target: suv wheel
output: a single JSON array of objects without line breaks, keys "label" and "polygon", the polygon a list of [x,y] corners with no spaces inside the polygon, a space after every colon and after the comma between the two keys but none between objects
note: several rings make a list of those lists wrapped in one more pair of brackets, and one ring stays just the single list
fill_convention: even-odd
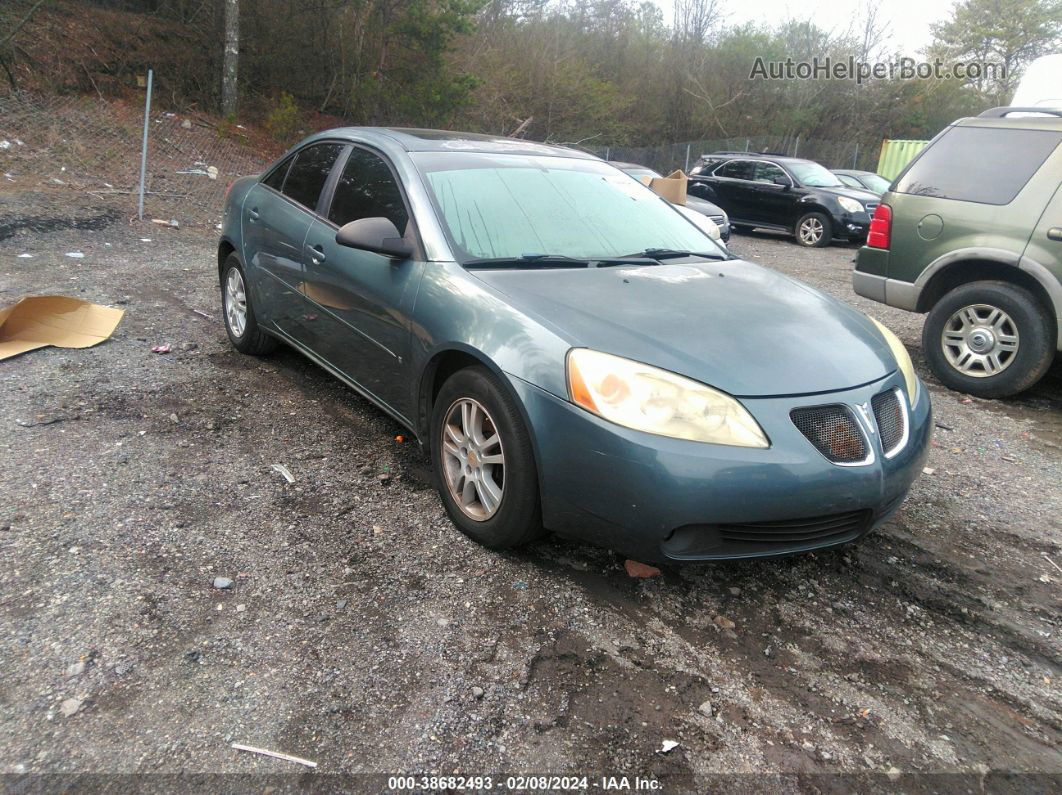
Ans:
[{"label": "suv wheel", "polygon": [[946,294],[929,313],[923,329],[923,349],[934,373],[948,388],[986,398],[1006,397],[1020,393],[1037,383],[1050,367],[1055,353],[1055,330],[1053,320],[1029,291],[1006,282],[982,281],[958,287]]},{"label": "suv wheel", "polygon": [[796,241],[803,247],[823,247],[829,245],[832,238],[832,228],[829,218],[821,212],[811,212],[801,217],[796,224],[795,231]]}]

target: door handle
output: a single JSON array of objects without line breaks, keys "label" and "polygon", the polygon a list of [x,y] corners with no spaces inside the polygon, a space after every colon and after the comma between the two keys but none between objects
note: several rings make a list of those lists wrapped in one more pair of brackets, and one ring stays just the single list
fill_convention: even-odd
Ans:
[{"label": "door handle", "polygon": [[249,221],[254,222],[258,220],[260,215],[257,206],[249,211]]},{"label": "door handle", "polygon": [[1062,242],[1062,227],[1055,227],[1048,229],[1047,234],[1048,239]]},{"label": "door handle", "polygon": [[321,245],[315,245],[313,246],[307,246],[307,250],[311,260],[315,265],[323,263],[326,258],[326,256]]}]

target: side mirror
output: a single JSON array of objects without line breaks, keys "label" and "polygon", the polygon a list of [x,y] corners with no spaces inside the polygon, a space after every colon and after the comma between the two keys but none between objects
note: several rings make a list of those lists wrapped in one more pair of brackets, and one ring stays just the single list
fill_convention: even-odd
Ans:
[{"label": "side mirror", "polygon": [[780,176],[776,176],[772,179],[773,184],[781,186],[787,189],[791,187],[792,185],[790,181],[787,177],[779,175]]},{"label": "side mirror", "polygon": [[370,251],[395,259],[408,259],[413,253],[413,247],[399,232],[391,220],[383,217],[373,217],[360,219],[347,223],[338,230],[335,240],[340,245],[352,248]]}]

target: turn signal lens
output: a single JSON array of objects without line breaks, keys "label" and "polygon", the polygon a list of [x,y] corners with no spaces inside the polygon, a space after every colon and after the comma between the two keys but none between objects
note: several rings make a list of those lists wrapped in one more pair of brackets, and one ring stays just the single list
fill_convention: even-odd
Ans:
[{"label": "turn signal lens", "polygon": [[753,448],[768,448],[770,443],[755,419],[736,399],[703,384],[673,373],[610,354],[580,348],[569,351],[567,363],[569,395],[572,402],[607,420],[632,429],[679,439]]}]

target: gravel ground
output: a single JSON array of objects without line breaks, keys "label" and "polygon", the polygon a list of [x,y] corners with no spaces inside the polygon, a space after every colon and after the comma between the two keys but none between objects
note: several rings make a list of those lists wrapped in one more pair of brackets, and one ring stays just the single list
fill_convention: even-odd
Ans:
[{"label": "gravel ground", "polygon": [[[0,304],[34,292],[73,295],[127,309],[113,340],[87,350],[44,349],[0,364],[0,633],[0,771],[7,773],[207,773],[299,774],[301,785],[329,773],[545,773],[650,777],[671,789],[845,790],[858,774],[869,785],[900,789],[1050,788],[1062,781],[1062,693],[1060,686],[1062,551],[1059,369],[1027,398],[993,404],[946,391],[928,374],[919,349],[920,318],[859,299],[850,290],[851,246],[809,251],[771,235],[736,236],[731,247],[741,255],[795,275],[872,313],[901,334],[932,393],[939,426],[928,466],[898,517],[853,548],[776,561],[687,567],[647,580],[630,579],[613,553],[552,538],[520,553],[498,554],[479,548],[452,529],[431,486],[427,462],[394,422],[290,350],[258,360],[234,353],[222,331],[212,238],[198,232],[129,224],[90,207],[70,210],[96,220],[76,228],[46,220],[26,229],[34,197],[0,197],[0,211],[19,219],[0,234]],[[317,770],[233,750],[234,741],[316,760]],[[290,485],[272,465],[284,464],[295,478]],[[173,345],[168,356],[150,352],[160,342]],[[1010,773],[1044,773],[1041,779],[1004,777]]]}]

